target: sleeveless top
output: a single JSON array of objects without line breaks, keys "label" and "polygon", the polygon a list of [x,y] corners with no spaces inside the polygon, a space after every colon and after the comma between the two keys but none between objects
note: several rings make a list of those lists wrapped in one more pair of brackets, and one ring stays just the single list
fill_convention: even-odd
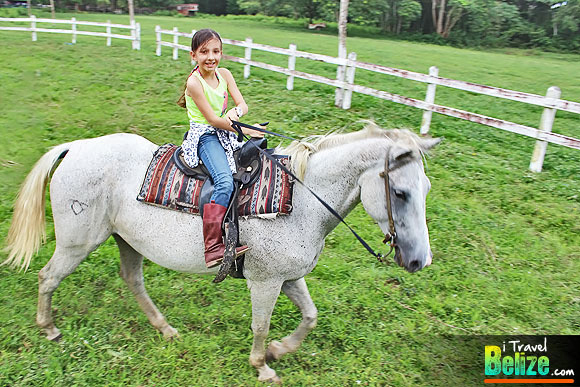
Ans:
[{"label": "sleeveless top", "polygon": [[[199,138],[205,134],[216,134],[226,154],[229,166],[232,173],[236,172],[234,156],[233,155],[234,151],[240,148],[242,143],[237,141],[237,135],[236,133],[214,127],[209,124],[193,100],[189,95],[185,94],[186,105],[188,117],[190,121],[190,128],[185,137],[182,146],[185,161],[189,166],[194,168],[198,166],[199,162],[198,149]],[[208,84],[203,78],[197,67],[189,74],[195,76],[200,82],[204,91],[204,95],[208,101],[211,108],[218,117],[223,117],[227,111],[228,95],[228,91],[227,82],[223,78],[216,67],[215,73],[218,80],[218,85],[215,89]]]},{"label": "sleeveless top", "polygon": [[[198,67],[195,68],[190,75],[194,76],[199,80],[202,85],[205,96],[213,111],[218,117],[222,117],[227,112],[228,98],[228,91],[227,82],[221,78],[216,67],[216,76],[218,79],[218,85],[215,89],[207,83],[201,74]],[[203,124],[209,124],[193,100],[189,95],[185,94],[186,105],[188,117],[190,121],[194,121]]]}]

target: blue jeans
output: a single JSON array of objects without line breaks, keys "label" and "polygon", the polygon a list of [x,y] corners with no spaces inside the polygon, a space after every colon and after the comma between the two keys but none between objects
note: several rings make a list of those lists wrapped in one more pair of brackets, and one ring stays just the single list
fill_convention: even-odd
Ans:
[{"label": "blue jeans", "polygon": [[227,207],[234,189],[234,180],[227,159],[225,151],[215,133],[211,134],[206,133],[200,137],[198,145],[198,155],[208,170],[212,178],[214,185],[214,191],[211,198],[217,204]]}]

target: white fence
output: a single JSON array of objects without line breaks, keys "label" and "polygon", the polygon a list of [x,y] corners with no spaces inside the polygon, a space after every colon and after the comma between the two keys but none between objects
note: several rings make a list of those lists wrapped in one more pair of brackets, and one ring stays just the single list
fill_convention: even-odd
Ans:
[{"label": "white fence", "polygon": [[[287,89],[292,90],[295,77],[337,87],[337,105],[345,109],[351,108],[352,91],[418,108],[424,110],[420,134],[428,133],[433,112],[486,125],[537,139],[529,169],[535,172],[541,171],[548,142],[580,150],[580,139],[569,137],[551,132],[556,111],[560,110],[580,114],[580,103],[560,99],[560,89],[553,86],[548,89],[546,96],[531,94],[439,77],[437,66],[430,67],[429,75],[362,62],[356,61],[356,53],[351,52],[346,59],[298,51],[296,45],[291,44],[288,49],[254,43],[250,37],[243,41],[222,38],[223,43],[245,48],[244,58],[225,55],[224,59],[244,64],[244,77],[249,78],[251,66],[281,73],[287,75]],[[445,106],[435,104],[435,93],[437,85],[544,107],[539,129]],[[428,84],[425,100],[419,100],[359,85],[354,84],[356,68],[412,80]],[[179,37],[191,38],[194,33],[179,32],[177,28],[170,30],[163,30],[160,26],[156,26],[156,54],[160,57],[162,45],[173,49],[173,59],[177,59],[179,50],[190,51],[190,47],[178,43]],[[332,79],[321,76],[298,71],[295,68],[296,58],[303,58],[337,65],[347,71],[337,71],[337,79]],[[289,56],[287,68],[251,60],[252,49]],[[162,41],[162,33],[173,36],[172,42]]]},{"label": "white fence", "polygon": [[[106,45],[110,47],[112,38],[130,40],[132,41],[132,48],[140,51],[141,34],[139,22],[131,25],[113,24],[109,21],[106,23],[78,21],[73,17],[71,20],[57,19],[47,19],[37,18],[33,15],[28,18],[0,18],[0,22],[31,22],[30,27],[10,27],[0,26],[0,30],[17,31],[27,31],[32,33],[32,41],[37,41],[37,33],[40,32],[67,34],[72,34],[72,43],[75,44],[77,39],[77,35],[99,36],[107,38]],[[72,29],[38,28],[36,23],[65,24],[70,24]],[[76,28],[80,25],[83,26],[97,26],[104,27],[107,32],[101,32],[83,31]],[[115,34],[111,33],[111,28],[126,29],[130,29],[130,35]]]}]

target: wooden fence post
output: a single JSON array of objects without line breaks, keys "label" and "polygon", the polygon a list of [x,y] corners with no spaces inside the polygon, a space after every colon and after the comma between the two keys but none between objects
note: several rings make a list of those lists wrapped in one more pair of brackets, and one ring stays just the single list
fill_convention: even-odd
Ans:
[{"label": "wooden fence post", "polygon": [[77,35],[76,33],[77,29],[76,18],[74,17],[71,18],[72,32],[72,44],[76,44]]},{"label": "wooden fence post", "polygon": [[158,25],[157,24],[155,28],[156,40],[156,56],[161,56],[161,31],[160,33],[161,27]]},{"label": "wooden fence post", "polygon": [[[339,64],[337,68],[337,81],[344,83],[346,74],[346,59],[347,61],[346,54],[345,54],[343,59],[340,55],[338,59],[344,60],[344,64]],[[340,107],[342,104],[343,99],[344,95],[344,89],[340,87],[338,87],[335,91],[335,106]]]},{"label": "wooden fence post", "polygon": [[111,21],[109,20],[107,20],[106,32],[107,34],[107,40],[106,44],[107,46],[111,46]]},{"label": "wooden fence post", "polygon": [[[425,135],[429,132],[432,115],[432,111],[428,110],[423,111],[422,125],[421,123],[420,134]],[[436,83],[429,83],[427,87],[427,91],[425,101],[426,103],[433,104],[435,99],[436,87]],[[433,77],[438,77],[438,68],[435,66],[431,66],[429,69],[429,75]]]},{"label": "wooden fence post", "polygon": [[30,15],[31,21],[32,37],[32,41],[37,41],[36,23],[36,16],[34,15]]},{"label": "wooden fence post", "polygon": [[[338,58],[340,62],[337,68],[337,80],[342,84],[344,83],[346,74],[347,54],[347,49],[346,42],[347,34],[348,12],[349,0],[340,0],[340,3],[338,19]],[[335,90],[335,106],[339,107],[343,107],[343,100],[345,92],[344,88],[340,87]]]},{"label": "wooden fence post", "polygon": [[[245,57],[244,57],[247,61],[251,60],[251,54],[252,50],[250,46],[253,42],[252,38],[247,37],[245,41],[247,46],[245,49]],[[250,74],[250,67],[252,67],[248,64],[247,63],[244,67],[244,77],[245,79],[249,78]]]},{"label": "wooden fence post", "polygon": [[140,23],[136,23],[136,49],[139,50],[140,50],[141,46],[141,30]]},{"label": "wooden fence post", "polygon": [[135,41],[136,33],[135,22],[132,18],[130,22],[131,30],[130,28],[131,35],[131,39],[132,49],[135,49]]},{"label": "wooden fence post", "polygon": [[[296,53],[297,47],[295,44],[290,44],[289,47],[290,53],[288,61],[288,69],[292,71],[295,70],[296,57]],[[294,81],[294,77],[293,75],[289,75],[287,81],[287,90],[293,90]]]},{"label": "wooden fence post", "polygon": [[178,59],[178,46],[177,48],[178,42],[178,37],[177,32],[178,34],[178,29],[179,28],[175,27],[173,29],[173,59],[176,60]]},{"label": "wooden fence post", "polygon": [[[356,67],[356,62],[357,56],[356,52],[352,52],[348,54],[348,59],[346,71],[346,80],[347,84],[352,86],[354,83]],[[344,90],[342,104],[342,109],[350,109],[351,105],[352,95],[352,89],[347,88]]]},{"label": "wooden fence post", "polygon": [[[541,172],[547,147],[547,142],[538,140],[535,145],[533,154],[529,168],[531,172]],[[549,108],[545,107],[543,111],[539,128],[542,131],[551,132],[557,109],[553,108]],[[546,97],[550,99],[560,99],[561,91],[558,87],[554,86],[547,89]]]}]

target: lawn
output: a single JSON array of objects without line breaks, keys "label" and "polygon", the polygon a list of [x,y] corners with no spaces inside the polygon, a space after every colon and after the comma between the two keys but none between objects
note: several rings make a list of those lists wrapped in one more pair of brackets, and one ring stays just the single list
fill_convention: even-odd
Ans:
[{"label": "lawn", "polygon": [[[580,173],[580,151],[549,145],[542,174],[527,171],[534,144],[532,139],[436,114],[430,132],[446,139],[427,160],[427,173],[433,185],[426,205],[435,263],[415,275],[375,262],[342,225],[331,233],[317,267],[306,279],[320,315],[318,325],[296,354],[290,355],[272,366],[288,385],[309,386],[381,385],[416,386],[476,385],[483,367],[460,335],[523,334],[580,334]],[[255,371],[248,363],[252,333],[249,295],[244,281],[229,279],[216,286],[210,278],[173,272],[147,262],[144,272],[149,293],[170,322],[183,335],[179,341],[165,342],[149,323],[119,276],[118,250],[111,239],[96,251],[56,290],[53,306],[56,323],[64,334],[59,344],[45,341],[35,324],[38,273],[55,250],[54,234],[48,205],[48,239],[26,274],[0,267],[0,386],[163,386],[256,385]],[[221,18],[196,19],[142,16],[142,50],[134,52],[127,41],[113,40],[113,47],[106,47],[104,38],[78,36],[76,45],[69,44],[70,36],[41,33],[33,44],[28,33],[1,31],[0,60],[0,237],[7,232],[17,189],[35,161],[50,147],[63,142],[118,132],[137,133],[159,144],[167,142],[179,143],[188,123],[184,111],[174,105],[190,66],[184,51],[176,62],[166,47],[161,57],[155,56],[155,25],[187,31],[211,26],[225,37],[284,47],[293,42],[303,51],[336,55],[337,37],[280,24]],[[476,51],[381,39],[349,38],[348,47],[362,61],[426,73],[431,65],[437,65],[441,76],[543,95],[551,85],[560,86],[563,99],[580,101],[580,56],[514,50]],[[299,137],[336,130],[354,131],[362,126],[357,120],[371,118],[385,128],[406,127],[418,132],[422,111],[355,93],[350,111],[335,108],[333,88],[297,79],[294,91],[286,91],[284,76],[254,68],[248,80],[243,79],[243,66],[224,62],[233,73],[251,109],[245,122],[271,121],[271,129]],[[437,103],[537,127],[542,108],[439,87]],[[357,83],[423,100],[425,84],[358,71]],[[278,340],[296,327],[301,315],[285,296],[281,296],[273,314],[270,338]],[[359,205],[346,220],[377,248],[383,235]],[[580,116],[558,111],[553,132],[580,138]],[[62,14],[57,17],[128,23],[126,15]],[[332,77],[335,71],[331,66],[299,60],[296,69]],[[255,58],[283,66],[286,57],[256,53]],[[225,46],[226,52],[241,56],[242,50]]]}]

